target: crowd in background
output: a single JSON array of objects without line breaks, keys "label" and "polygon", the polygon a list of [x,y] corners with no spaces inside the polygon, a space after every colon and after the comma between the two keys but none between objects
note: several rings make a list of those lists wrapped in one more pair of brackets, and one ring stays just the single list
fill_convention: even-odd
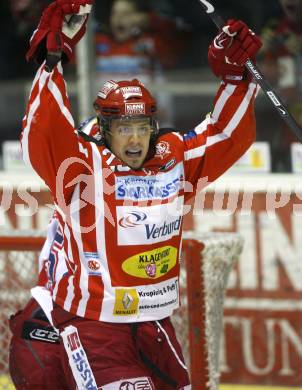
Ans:
[{"label": "crowd in background", "polygon": [[[202,10],[199,1],[195,0],[144,0],[125,0],[128,8],[128,13],[125,17],[130,23],[134,23],[132,33],[137,37],[141,34],[147,34],[157,35],[165,49],[171,44],[173,49],[168,49],[168,53],[160,50],[154,54],[161,57],[168,67],[175,64],[176,53],[171,51],[179,45],[180,38],[182,50],[185,36],[186,55],[182,56],[178,52],[178,67],[191,67],[206,66],[207,62],[206,49],[216,29]],[[0,46],[2,55],[0,61],[0,80],[10,78],[14,79],[32,75],[32,69],[31,64],[26,64],[24,56],[28,47],[28,42],[33,31],[36,27],[40,17],[42,9],[52,1],[50,0],[8,0],[0,3]],[[274,0],[263,2],[259,0],[254,2],[253,6],[238,0],[231,0],[227,2],[220,0],[216,0],[215,5],[226,19],[231,17],[240,18],[254,26],[255,31],[259,32],[269,15],[274,15],[278,18],[282,12]],[[115,1],[109,0],[95,1],[95,33],[106,33],[112,40],[116,37],[111,25],[113,19],[111,15]],[[131,13],[136,14],[131,21],[129,17]]]},{"label": "crowd in background", "polygon": [[[263,72],[269,81],[280,95],[291,113],[302,128],[302,0],[279,0],[283,13],[280,17],[272,17],[264,26],[262,30],[263,48],[259,61]],[[275,165],[274,168],[277,171],[290,170],[290,144],[296,141],[296,138],[288,127],[283,122],[281,125],[270,129],[270,134],[269,138],[273,152]]]},{"label": "crowd in background", "polygon": [[[198,1],[164,0],[104,0],[96,2],[93,26],[95,41],[95,66],[96,82],[100,84],[107,79],[124,79],[138,77],[148,84],[153,81],[165,82],[167,74],[172,71],[191,70],[202,73],[207,67],[207,47],[216,30],[209,18],[204,14]],[[261,33],[264,43],[263,49],[258,61],[260,67],[270,82],[282,97],[297,120],[302,126],[302,0],[270,0],[265,2],[257,0],[252,3],[235,0],[215,0],[215,6],[226,19],[233,17],[242,19],[252,26],[257,33]],[[8,82],[20,85],[20,112],[24,102],[22,83],[32,76],[35,65],[26,63],[25,58],[29,39],[39,20],[42,10],[51,0],[8,0],[0,3],[0,51],[0,81],[9,92]],[[268,106],[266,110],[258,109],[258,140],[270,142],[273,158],[273,171],[290,171],[290,144],[297,140]],[[173,114],[183,102],[162,93],[157,96],[161,105],[167,109],[162,114],[162,124],[178,126],[177,115]],[[16,119],[10,123],[4,120],[0,125],[0,142],[6,139],[15,139],[18,135],[21,118],[17,107],[14,113],[10,104],[11,116]],[[0,100],[0,114],[8,111],[4,104],[10,99],[2,96]]]}]

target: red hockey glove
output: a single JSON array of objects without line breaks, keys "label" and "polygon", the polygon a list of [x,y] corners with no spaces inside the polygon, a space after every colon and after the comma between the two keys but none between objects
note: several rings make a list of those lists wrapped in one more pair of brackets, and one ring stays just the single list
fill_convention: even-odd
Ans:
[{"label": "red hockey glove", "polygon": [[208,55],[209,64],[214,74],[218,77],[222,78],[225,82],[233,84],[238,84],[245,78],[248,73],[244,65],[247,60],[250,59],[254,60],[256,55],[260,49],[262,45],[260,38],[251,31],[245,23],[239,20],[229,20],[223,28],[221,32],[215,37],[209,48]]},{"label": "red hockey glove", "polygon": [[47,52],[59,53],[64,52],[63,61],[69,61],[73,54],[73,50],[75,46],[85,33],[87,20],[94,0],[57,0],[50,4],[44,11],[41,17],[40,22],[30,41],[30,48],[26,55],[27,62],[34,59],[39,63],[43,62],[46,57]]}]

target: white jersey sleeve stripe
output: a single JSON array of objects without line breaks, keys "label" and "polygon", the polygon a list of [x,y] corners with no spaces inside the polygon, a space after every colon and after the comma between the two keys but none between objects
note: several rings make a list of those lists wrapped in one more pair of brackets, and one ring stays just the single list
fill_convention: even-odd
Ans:
[{"label": "white jersey sleeve stripe", "polygon": [[85,262],[82,239],[81,234],[82,229],[79,215],[81,207],[80,206],[81,197],[80,196],[80,185],[78,184],[75,189],[72,198],[70,206],[71,216],[71,223],[72,227],[73,235],[77,244],[77,247],[79,252],[80,262],[79,266],[81,267],[80,280],[79,286],[81,291],[81,299],[80,299],[77,311],[77,315],[84,317],[89,297],[88,284],[88,277],[87,273],[85,269],[83,269]]},{"label": "white jersey sleeve stripe", "polygon": [[[58,72],[62,75],[63,78],[63,67],[61,62],[59,62],[57,66],[57,68]],[[65,80],[66,79],[62,78],[63,83],[64,83],[65,96],[68,100],[67,88],[67,85]]]},{"label": "white jersey sleeve stripe", "polygon": [[183,141],[183,139],[182,135],[176,132],[171,133],[176,136],[182,141]]},{"label": "white jersey sleeve stripe", "polygon": [[203,145],[199,147],[194,149],[189,150],[184,153],[184,156],[186,161],[189,160],[203,156],[205,152],[206,146],[207,145]]},{"label": "white jersey sleeve stripe", "polygon": [[194,130],[196,134],[200,135],[201,134],[207,130],[207,125],[216,123],[223,108],[230,97],[234,91],[236,87],[235,85],[228,84],[221,94],[216,103],[213,111],[211,117],[210,115],[203,121],[200,124],[196,126]]},{"label": "white jersey sleeve stripe", "polygon": [[[244,98],[235,113],[222,133],[207,137],[205,145],[202,145],[197,148],[189,150],[185,152],[185,160],[188,160],[196,158],[201,157],[205,154],[206,148],[224,140],[228,139],[232,134],[235,129],[238,125],[244,114],[245,113],[254,93],[256,85],[253,83],[251,83],[246,94],[245,94]],[[209,125],[210,121],[211,120],[207,119],[206,118],[205,123],[207,120]]]},{"label": "white jersey sleeve stripe", "polygon": [[33,81],[30,91],[30,97],[32,93],[34,88],[37,81],[40,77],[44,69],[44,63],[43,63],[38,70]]},{"label": "white jersey sleeve stripe", "polygon": [[236,85],[228,84],[227,83],[226,87],[221,94],[216,103],[214,109],[212,113],[213,123],[216,123],[227,101],[234,92],[236,88]]},{"label": "white jersey sleeve stripe", "polygon": [[[67,289],[67,295],[64,302],[64,309],[68,311],[70,309],[73,297],[74,297],[74,290],[73,281],[74,277],[72,276],[69,280],[68,286]],[[73,259],[70,240],[70,231],[67,223],[65,223],[64,226],[64,232],[65,238],[67,241],[67,248],[68,259]],[[54,292],[54,297],[56,297],[57,293],[57,289],[55,289]],[[58,287],[58,283],[57,282],[56,287]]]},{"label": "white jersey sleeve stripe", "polygon": [[194,128],[194,132],[198,135],[200,135],[207,130],[209,124],[213,124],[217,121],[214,121],[212,117],[210,115],[206,117],[199,125]]},{"label": "white jersey sleeve stripe", "polygon": [[74,128],[74,121],[70,112],[68,108],[65,106],[62,95],[59,89],[55,83],[51,78],[48,83],[48,87],[54,98],[59,106],[62,113],[71,126]]},{"label": "white jersey sleeve stripe", "polygon": [[67,253],[69,262],[71,262],[71,259],[73,259],[73,257],[71,245],[71,241],[70,236],[71,238],[70,231],[69,227],[67,223],[65,223],[64,226],[64,234],[67,240]]},{"label": "white jersey sleeve stripe", "polygon": [[207,146],[210,146],[227,138],[229,138],[234,130],[238,125],[245,113],[254,93],[256,85],[254,84],[250,84],[248,90],[243,99],[241,103],[235,113],[222,133],[211,136],[207,138]]},{"label": "white jersey sleeve stripe", "polygon": [[64,302],[64,310],[69,311],[70,311],[71,306],[73,297],[74,297],[74,287],[73,283],[74,279],[74,275],[70,276],[68,280],[67,295]]},{"label": "white jersey sleeve stripe", "polygon": [[[96,226],[97,248],[98,254],[102,260],[102,268],[106,268],[101,270],[104,286],[106,286],[103,291],[112,291],[110,278],[108,277],[109,273],[108,260],[107,261],[106,251],[105,228],[105,217],[106,219],[105,210],[104,199],[103,195],[104,191],[103,184],[103,179],[102,170],[104,169],[102,165],[102,161],[97,147],[95,144],[92,144],[93,154],[93,163],[95,179],[95,198]],[[100,315],[100,320],[103,312],[108,312],[109,308],[106,309],[106,305],[108,301],[104,295],[104,298]]]},{"label": "white jersey sleeve stripe", "polygon": [[[36,111],[40,104],[40,95],[42,90],[45,85],[46,82],[49,77],[49,73],[45,71],[44,71],[39,79],[39,90],[38,94],[31,105],[30,104],[29,112],[27,118],[27,122],[26,126],[23,131],[23,134],[21,142],[22,148],[22,153],[24,162],[31,168],[33,169],[30,159],[29,154],[29,134],[31,126],[32,121],[34,117]],[[34,87],[34,83],[32,88],[33,89]]]}]

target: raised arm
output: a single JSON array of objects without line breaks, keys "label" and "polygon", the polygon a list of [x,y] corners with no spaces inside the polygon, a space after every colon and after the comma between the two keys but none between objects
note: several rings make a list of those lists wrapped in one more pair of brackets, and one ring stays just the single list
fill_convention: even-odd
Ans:
[{"label": "raised arm", "polygon": [[243,22],[231,20],[215,38],[209,48],[209,64],[214,74],[222,79],[222,83],[216,95],[213,110],[203,121],[190,132],[184,136],[185,150],[185,165],[188,179],[195,186],[199,178],[204,178],[204,181],[212,182],[233,165],[244,153],[255,140],[255,131],[254,100],[258,90],[256,85],[251,79],[244,66],[246,59],[255,57],[261,46],[261,41]]},{"label": "raised arm", "polygon": [[[72,116],[61,64],[61,55],[65,62],[71,58],[74,46],[84,33],[87,14],[80,15],[82,22],[77,28],[71,22],[67,25],[67,18],[70,22],[76,15],[70,15],[71,12],[82,12],[86,9],[84,4],[92,2],[80,1],[58,0],[46,8],[42,15],[40,23],[31,40],[30,48],[27,54],[27,60],[35,60],[42,63],[35,77],[28,102],[25,116],[23,120],[23,130],[21,140],[24,161],[34,169],[50,188],[54,197],[56,197],[58,183],[64,186],[85,169],[84,159],[88,156],[75,134],[74,123]],[[58,176],[61,171],[65,178],[61,180]],[[73,29],[74,35],[68,31],[68,27]]]}]

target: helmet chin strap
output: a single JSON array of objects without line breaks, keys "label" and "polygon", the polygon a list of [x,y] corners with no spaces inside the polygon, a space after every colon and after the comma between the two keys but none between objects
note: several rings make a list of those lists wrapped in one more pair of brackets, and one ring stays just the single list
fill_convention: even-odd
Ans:
[{"label": "helmet chin strap", "polygon": [[[99,115],[96,116],[97,122],[98,127],[99,125],[100,133],[101,137],[99,139],[93,136],[90,136],[80,129],[77,130],[78,135],[80,135],[85,141],[92,142],[100,146],[104,146],[110,150],[111,150],[106,139],[105,133],[110,131],[110,124],[111,120],[116,118],[104,118]],[[150,117],[150,121],[151,125],[154,130],[150,138],[149,146],[149,150],[147,154],[146,160],[152,158],[155,152],[155,147],[156,141],[159,135],[159,126],[158,121],[154,118]],[[131,117],[128,118],[131,120]]]}]

